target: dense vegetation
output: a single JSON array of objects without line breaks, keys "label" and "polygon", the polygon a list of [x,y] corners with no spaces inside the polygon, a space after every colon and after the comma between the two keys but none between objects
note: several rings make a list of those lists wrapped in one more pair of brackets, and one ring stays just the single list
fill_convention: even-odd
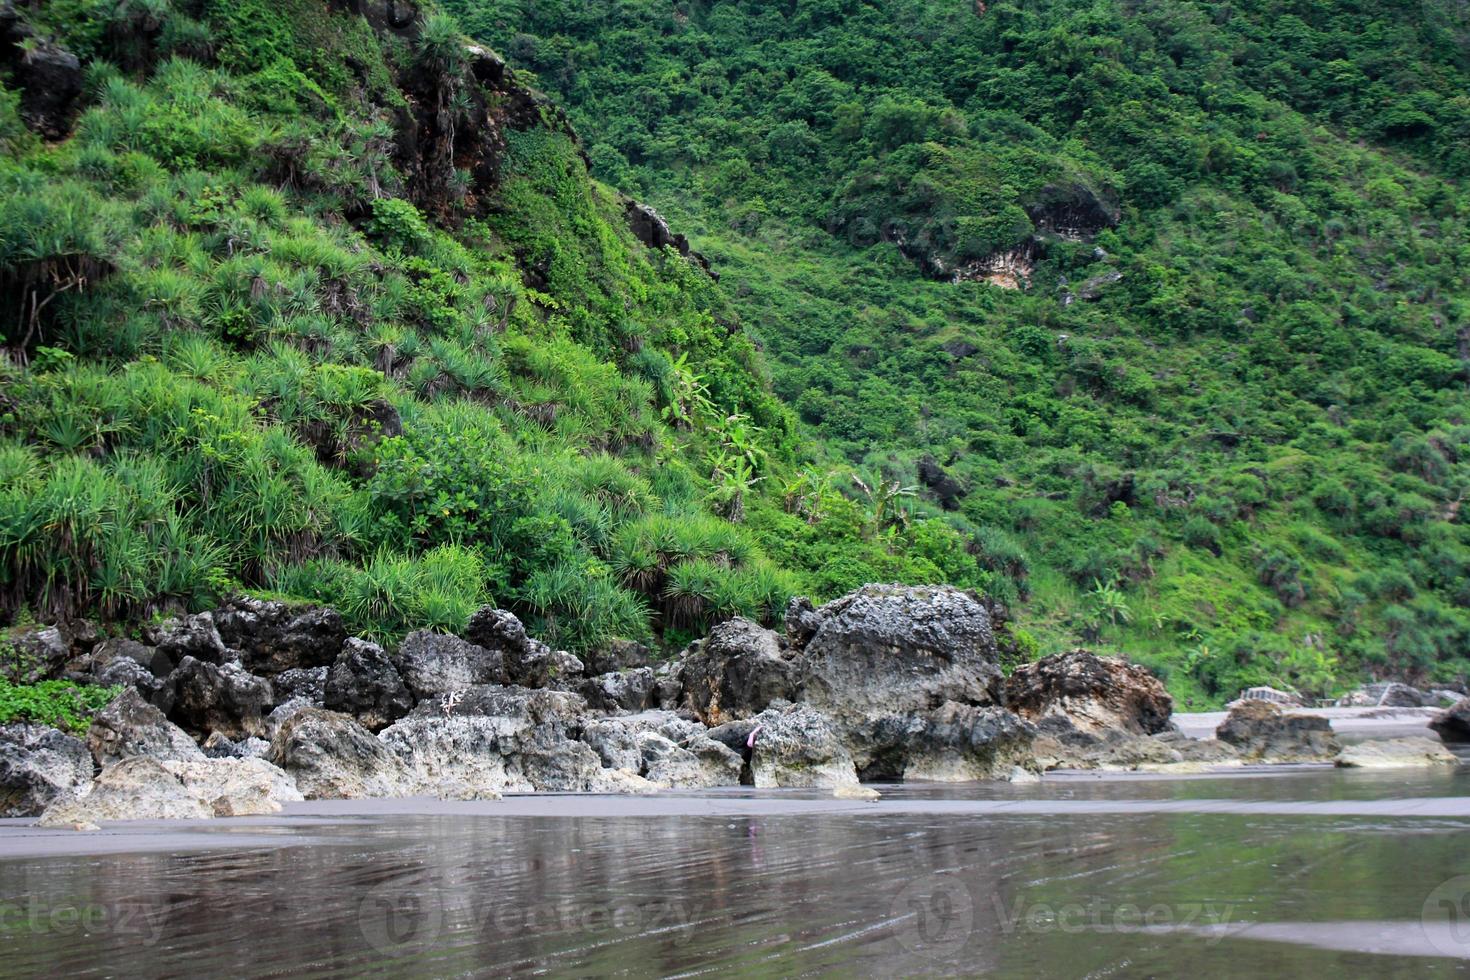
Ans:
[{"label": "dense vegetation", "polygon": [[[725,614],[773,619],[793,592],[827,598],[868,580],[956,581],[1010,607],[1016,656],[1090,643],[1147,662],[1196,705],[1263,682],[1328,693],[1366,672],[1450,681],[1470,671],[1470,545],[1460,504],[1470,484],[1467,293],[1470,145],[1468,28],[1454,3],[977,3],[972,0],[803,0],[781,4],[445,0],[460,22],[427,10],[410,30],[383,29],[315,0],[59,0],[22,9],[35,36],[75,51],[87,70],[85,108],[65,139],[42,140],[22,125],[16,79],[0,80],[0,143],[0,619],[93,615],[124,624],[249,588],[336,603],[356,627],[390,639],[415,626],[457,627],[481,601],[510,606],[547,638],[580,650],[622,635],[676,644]],[[648,250],[630,234],[619,190],[654,203],[712,261],[718,283],[671,249]],[[516,80],[488,81],[460,28],[509,57]],[[521,86],[537,81],[566,106],[582,143]]]},{"label": "dense vegetation", "polygon": [[[240,588],[330,602],[358,629],[391,639],[414,627],[458,628],[481,602],[506,604],[549,640],[581,650],[619,636],[679,643],[721,615],[776,619],[796,591],[829,595],[876,578],[984,583],[959,534],[944,525],[903,527],[806,482],[794,462],[795,429],[711,277],[672,250],[652,251],[632,238],[617,194],[589,180],[577,146],[551,110],[513,82],[485,83],[455,23],[432,12],[409,31],[376,33],[367,22],[312,1],[212,3],[75,0],[36,7],[31,28],[82,56],[87,102],[69,138],[43,142],[20,125],[18,92],[0,88],[0,285],[6,358],[0,368],[0,613],[8,623],[92,615],[120,624],[209,605]],[[765,547],[781,520],[782,561],[771,561]]]},{"label": "dense vegetation", "polygon": [[17,684],[0,676],[0,724],[25,723],[54,727],[70,733],[81,734],[87,730],[92,716],[106,706],[119,692],[121,688],[78,684],[63,680],[52,680],[29,684]]},{"label": "dense vegetation", "polygon": [[1463,681],[1470,647],[1470,544],[1460,504],[1470,482],[1467,401],[1470,129],[1470,25],[1455,2],[1181,2],[902,0],[691,3],[448,0],[469,31],[532,70],[565,104],[588,145],[596,176],[655,203],[712,259],[733,308],[765,343],[776,389],[811,432],[866,480],[918,487],[944,506],[1028,635],[1047,651],[1085,640],[1121,649],[1159,669],[1175,692],[1203,703],[1263,681],[1324,693],[1362,672]]}]

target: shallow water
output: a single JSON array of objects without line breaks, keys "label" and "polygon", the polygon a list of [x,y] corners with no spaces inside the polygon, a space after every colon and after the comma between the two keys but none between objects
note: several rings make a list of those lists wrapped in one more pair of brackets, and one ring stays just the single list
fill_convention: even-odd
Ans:
[{"label": "shallow water", "polygon": [[[278,820],[225,822],[150,837],[154,851],[27,857],[11,826],[0,827],[0,976],[156,976],[577,974],[686,976],[735,970],[757,975],[1173,976],[1200,970],[1211,976],[1432,976],[1470,973],[1470,772],[1408,775],[1314,771],[1201,779],[1058,777],[1030,786],[892,787],[878,805],[835,805],[820,794],[729,792],[613,801],[549,797],[452,807],[419,801],[378,808],[307,805]],[[201,833],[226,846],[202,851],[179,843]]]}]

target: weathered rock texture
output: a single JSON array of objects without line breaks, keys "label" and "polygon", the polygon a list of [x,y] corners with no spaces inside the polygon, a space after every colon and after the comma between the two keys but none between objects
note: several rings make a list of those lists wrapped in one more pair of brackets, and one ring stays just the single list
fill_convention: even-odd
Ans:
[{"label": "weathered rock texture", "polygon": [[1234,707],[1216,731],[1218,739],[1236,748],[1245,762],[1310,762],[1330,760],[1338,754],[1340,748],[1326,718],[1309,715],[1284,713],[1277,705],[1264,701],[1246,701]]},{"label": "weathered rock texture", "polygon": [[1174,703],[1162,684],[1145,669],[1118,659],[1099,657],[1083,649],[1054,655],[1017,668],[1005,682],[1005,702],[1012,711],[1033,722],[1050,717],[1064,717],[1078,730],[1094,734],[1111,729],[1141,735],[1154,735],[1167,729]]},{"label": "weathered rock texture", "polygon": [[0,817],[38,816],[47,806],[59,800],[75,797],[89,786],[93,775],[93,759],[87,748],[80,740],[48,727],[18,724],[0,726]]}]

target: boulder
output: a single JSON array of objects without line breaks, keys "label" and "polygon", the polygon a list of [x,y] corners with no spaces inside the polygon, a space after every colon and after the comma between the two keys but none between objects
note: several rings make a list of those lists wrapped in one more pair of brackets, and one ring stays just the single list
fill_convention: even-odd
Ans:
[{"label": "boulder", "polygon": [[270,683],[263,678],[249,674],[239,664],[227,661],[220,666],[185,655],[168,681],[174,688],[174,704],[170,716],[185,727],[201,733],[217,731],[232,739],[261,735],[265,732],[263,720],[273,707],[274,699]]},{"label": "boulder", "polygon": [[642,644],[634,641],[615,639],[594,651],[590,651],[582,656],[586,672],[592,676],[649,666],[650,650]]},{"label": "boulder", "polygon": [[422,700],[484,684],[504,684],[507,679],[503,650],[487,648],[455,636],[419,629],[411,633],[403,640],[394,659],[394,666],[414,700]]},{"label": "boulder", "polygon": [[66,139],[80,109],[85,77],[81,64],[76,55],[47,39],[31,36],[29,49],[12,61],[13,81],[21,92],[20,115],[26,126],[47,140],[56,141]]},{"label": "boulder", "polygon": [[90,783],[93,773],[93,759],[84,743],[53,728],[35,725],[13,724],[0,727],[0,817],[22,817],[38,815],[53,802],[78,796]]},{"label": "boulder", "polygon": [[213,614],[220,636],[226,645],[238,651],[245,668],[253,673],[270,676],[292,669],[331,667],[348,636],[341,615],[331,608],[241,597],[231,601]]},{"label": "boulder", "polygon": [[186,791],[201,799],[216,817],[261,815],[279,812],[285,802],[300,802],[303,797],[292,779],[279,768],[260,758],[228,758],[189,762],[165,761],[162,767],[181,782]]},{"label": "boulder", "polygon": [[567,651],[553,650],[548,648],[545,655],[544,668],[546,679],[543,686],[566,691],[575,691],[585,678],[585,666],[580,659]]},{"label": "boulder", "polygon": [[407,772],[395,752],[349,716],[323,709],[301,708],[284,720],[273,735],[269,761],[292,777],[301,793],[308,799],[332,799],[412,795]]},{"label": "boulder", "polygon": [[[997,703],[1001,678],[989,612],[972,594],[948,587],[876,586],[865,587],[814,611],[797,633],[811,630],[797,661],[799,698],[830,719],[860,772],[868,779],[901,777],[902,773],[989,772],[994,760],[1012,755],[1011,742],[1029,740],[1031,727],[1008,717],[1008,712],[964,714],[958,708],[991,706]],[[963,755],[942,764],[936,754],[950,749]]]},{"label": "boulder", "polygon": [[787,705],[769,707],[753,719],[754,744],[749,747],[752,784],[760,788],[793,787],[830,787],[858,781],[853,758],[840,738],[837,729],[828,718],[805,704]]},{"label": "boulder", "polygon": [[326,680],[330,669],[327,665],[308,668],[294,668],[281,672],[272,678],[272,688],[277,706],[290,701],[304,701],[320,707],[324,701]]},{"label": "boulder", "polygon": [[623,723],[622,719],[591,720],[584,724],[581,738],[597,755],[603,767],[610,769],[626,769],[636,773],[642,768],[642,759],[638,739],[639,731]]},{"label": "boulder", "polygon": [[310,708],[322,708],[321,703],[308,700],[304,698],[296,698],[277,705],[266,718],[264,723],[265,731],[263,738],[269,742],[274,740],[276,734],[284,723],[299,711]]},{"label": "boulder", "polygon": [[421,702],[410,715],[380,733],[382,741],[401,763],[412,786],[429,787],[452,785],[487,791],[595,791],[606,786],[601,758],[587,743],[577,740],[586,703],[573,693],[549,690],[535,690],[513,686],[485,685],[465,690],[445,702]]},{"label": "boulder", "polygon": [[134,756],[114,763],[103,769],[87,793],[76,798],[60,800],[47,807],[38,824],[44,827],[67,828],[92,825],[105,820],[182,819],[202,819],[214,816],[213,807],[200,796],[190,790],[157,759],[144,756]]},{"label": "boulder", "polygon": [[1046,716],[1066,717],[1077,729],[1095,734],[1109,729],[1150,736],[1168,729],[1173,702],[1162,683],[1143,668],[1119,659],[1103,658],[1081,649],[1054,655],[1017,668],[1005,682],[1005,700],[1008,708],[1033,723]]},{"label": "boulder", "polygon": [[1424,736],[1413,736],[1391,739],[1366,741],[1345,746],[1335,760],[1337,766],[1348,768],[1370,768],[1379,769],[1412,768],[1440,765],[1457,765],[1459,760],[1438,741]]},{"label": "boulder", "polygon": [[369,731],[379,731],[409,712],[415,701],[385,651],[376,643],[351,637],[345,642],[327,677],[324,687],[324,708],[354,716]]},{"label": "boulder", "polygon": [[129,689],[122,692],[93,717],[86,739],[89,750],[99,766],[108,766],[124,759],[142,756],[159,760],[192,761],[205,758],[199,748],[185,732],[167,719],[162,711],[143,700],[136,690]]},{"label": "boulder", "polygon": [[739,785],[743,761],[740,755],[723,745],[707,738],[694,740],[688,748],[656,730],[643,730],[633,737],[640,760],[636,771],[650,782],[674,788],[698,788]]},{"label": "boulder", "polygon": [[1329,760],[1338,754],[1339,746],[1327,719],[1306,714],[1286,714],[1276,705],[1266,701],[1252,700],[1238,704],[1216,730],[1217,738],[1239,750],[1243,762],[1312,762]]},{"label": "boulder", "polygon": [[592,710],[641,712],[653,706],[655,693],[655,676],[652,668],[643,667],[603,674],[582,680],[577,688]]},{"label": "boulder", "polygon": [[682,660],[662,663],[654,672],[655,684],[653,695],[654,706],[658,709],[672,711],[678,707],[682,698],[683,684],[683,669]]},{"label": "boulder", "polygon": [[160,654],[167,658],[169,663],[180,664],[187,656],[206,663],[218,664],[237,658],[228,652],[225,644],[218,630],[212,612],[198,614],[170,619],[148,631],[148,639]]},{"label": "boulder", "polygon": [[72,648],[57,626],[41,626],[15,630],[5,637],[0,637],[0,675],[16,683],[29,684],[58,676],[71,658]]},{"label": "boulder", "polygon": [[789,599],[784,618],[784,628],[788,639],[792,646],[799,648],[805,646],[820,626],[822,621],[809,597],[796,596]]},{"label": "boulder", "polygon": [[746,619],[736,618],[717,625],[706,640],[691,647],[682,660],[683,703],[707,725],[717,725],[732,719],[752,717],[775,701],[793,699],[797,692],[796,669],[776,633]]},{"label": "boulder", "polygon": [[1460,700],[1452,706],[1441,711],[1429,722],[1429,726],[1446,742],[1459,743],[1470,742],[1470,696]]},{"label": "boulder", "polygon": [[1373,704],[1382,707],[1416,707],[1433,706],[1436,702],[1423,692],[1409,685],[1396,682],[1366,685],[1365,691],[1370,698],[1374,698]]},{"label": "boulder", "polygon": [[1233,746],[1218,739],[1200,739],[1192,738],[1171,727],[1171,729],[1153,736],[1153,740],[1171,749],[1179,754],[1181,764],[1197,767],[1227,766],[1238,764],[1241,753]]},{"label": "boulder", "polygon": [[119,658],[127,658],[148,668],[159,679],[166,678],[175,665],[166,658],[158,656],[155,648],[129,638],[117,637],[102,639],[85,652],[73,658],[67,665],[67,673],[73,675],[78,679],[91,679],[103,671],[110,663]]},{"label": "boulder", "polygon": [[527,687],[545,687],[549,679],[549,647],[528,636],[523,625],[517,617],[508,611],[485,605],[472,615],[464,631],[464,637],[469,643],[500,654],[505,676],[500,680],[488,679],[480,683],[509,683]]},{"label": "boulder", "polygon": [[117,686],[134,689],[147,701],[166,711],[171,709],[173,702],[173,688],[167,681],[156,676],[151,669],[130,657],[116,656],[111,659],[99,670],[91,676],[90,683],[106,687]]},{"label": "boulder", "polygon": [[[1185,762],[1185,755],[1170,739],[1140,735],[1118,728],[1107,728],[1091,731],[1078,728],[1064,714],[1043,715],[1037,722],[1037,737],[1032,748],[1036,764],[1043,769],[1066,769],[1126,771],[1164,767]],[[1235,751],[1217,742],[1211,742],[1232,755]]]},{"label": "boulder", "polygon": [[581,739],[593,748],[607,770],[626,769],[655,783],[682,788],[734,785],[740,784],[744,733],[728,746],[710,737],[711,733],[698,723],[661,710],[650,710],[639,713],[586,721],[582,726]]},{"label": "boulder", "polygon": [[270,743],[262,738],[253,737],[237,742],[231,740],[216,732],[208,737],[201,747],[205,757],[212,759],[250,758],[267,758],[270,751]]},{"label": "boulder", "polygon": [[946,586],[924,587],[868,585],[814,611],[820,623],[804,647],[801,660],[802,699],[846,728],[858,728],[929,711],[947,702],[981,705],[995,703],[1001,678],[989,613],[972,594]]},{"label": "boulder", "polygon": [[891,716],[882,720],[858,746],[850,746],[863,781],[913,780],[934,781],[966,781],[1004,778],[1014,766],[1030,764],[1035,727],[1003,708],[947,702],[935,710],[903,718]]}]

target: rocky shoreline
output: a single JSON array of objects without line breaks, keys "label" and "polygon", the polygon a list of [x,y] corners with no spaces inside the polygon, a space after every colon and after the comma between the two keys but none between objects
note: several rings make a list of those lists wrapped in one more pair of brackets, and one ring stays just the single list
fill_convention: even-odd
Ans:
[{"label": "rocky shoreline", "polygon": [[[512,614],[488,606],[475,614],[460,637],[417,630],[392,650],[348,634],[333,609],[246,598],[154,627],[139,641],[101,638],[84,628],[39,630],[31,644],[38,674],[124,687],[95,718],[83,739],[30,724],[0,727],[0,817],[39,816],[41,826],[89,829],[106,820],[268,815],[293,801],[428,796],[460,800],[492,800],[507,792],[647,793],[728,786],[823,788],[849,800],[873,797],[861,782],[1027,780],[1054,769],[1195,772],[1247,764],[1317,762],[1379,768],[1456,763],[1438,739],[1420,736],[1341,746],[1326,719],[1261,701],[1240,702],[1208,739],[1190,738],[1171,721],[1173,702],[1159,681],[1142,668],[1080,650],[1048,657],[1002,676],[990,614],[975,595],[950,588],[873,585],[819,607],[794,599],[781,632],[739,618],[722,623],[671,661],[654,665],[643,647],[626,643],[581,659],[532,639]],[[1434,728],[1449,740],[1470,740],[1469,698],[1438,716]]]}]

